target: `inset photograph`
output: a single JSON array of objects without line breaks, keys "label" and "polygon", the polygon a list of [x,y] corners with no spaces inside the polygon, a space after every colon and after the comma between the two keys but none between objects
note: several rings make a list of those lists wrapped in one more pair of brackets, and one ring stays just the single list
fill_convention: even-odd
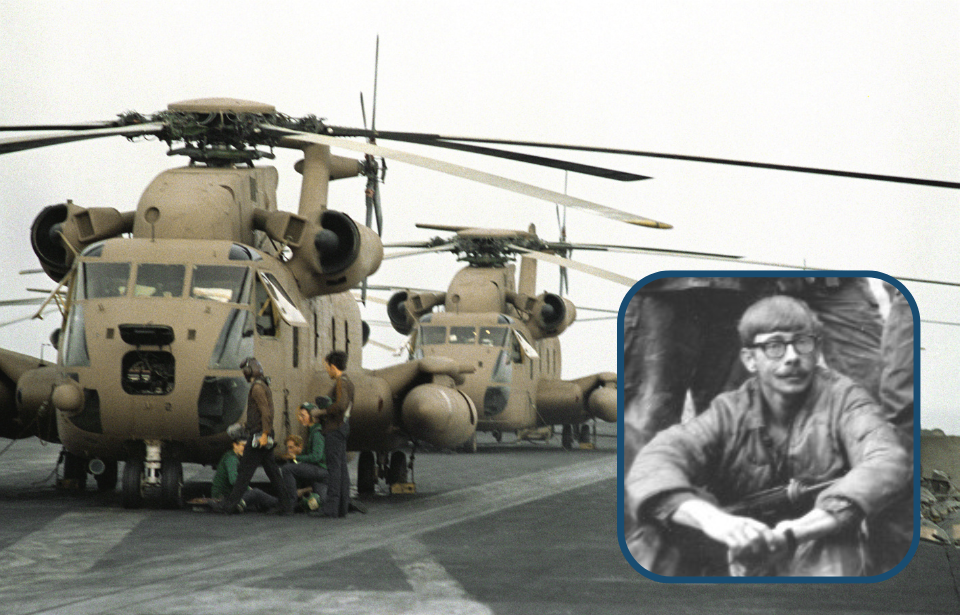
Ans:
[{"label": "inset photograph", "polygon": [[621,546],[629,562],[642,573],[659,581],[728,580],[739,577],[823,580],[886,578],[899,571],[916,549],[917,484],[914,413],[915,379],[915,305],[904,287],[888,276],[866,277],[834,272],[812,276],[805,271],[694,277],[651,276],[633,289],[622,312],[623,337],[622,522]]}]

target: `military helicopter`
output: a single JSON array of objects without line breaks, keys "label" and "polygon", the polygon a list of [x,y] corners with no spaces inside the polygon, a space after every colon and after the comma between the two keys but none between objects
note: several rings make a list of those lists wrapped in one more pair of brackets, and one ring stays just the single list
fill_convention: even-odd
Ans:
[{"label": "military helicopter", "polygon": [[[92,472],[100,490],[113,490],[120,478],[124,507],[139,507],[149,499],[171,508],[182,505],[183,462],[214,463],[227,445],[225,430],[243,416],[247,386],[238,368],[245,356],[257,356],[272,379],[277,411],[275,431],[281,437],[299,428],[291,416],[301,402],[331,390],[320,363],[330,349],[348,350],[350,370],[359,370],[364,329],[356,303],[348,291],[378,269],[383,252],[377,232],[326,206],[329,180],[361,175],[368,178],[368,221],[374,207],[379,221],[379,197],[369,198],[379,181],[377,157],[396,159],[588,210],[638,225],[667,229],[667,224],[435,160],[336,137],[373,135],[370,131],[333,128],[315,117],[289,118],[267,104],[231,99],[204,99],[179,102],[150,117],[128,112],[107,123],[1,127],[44,133],[0,140],[0,154],[95,138],[154,136],[167,143],[171,154],[188,156],[189,165],[161,172],[146,188],[134,212],[81,206],[70,201],[44,208],[33,222],[30,241],[43,269],[58,285],[40,311],[55,300],[63,313],[63,325],[51,338],[59,353],[56,365],[11,351],[0,351],[0,436],[14,439],[34,436],[64,445],[65,476],[82,484]],[[416,378],[360,381],[352,419],[357,447],[373,440],[392,443],[399,437],[390,411],[393,397]],[[303,176],[297,214],[277,209],[278,170],[253,163],[274,157],[274,147],[301,149],[304,157],[295,167]],[[627,181],[640,176],[533,156],[528,161]],[[330,154],[331,145],[359,151],[366,157],[359,161]],[[456,371],[438,360],[420,367],[436,376]],[[125,461],[122,478],[117,462]]]},{"label": "military helicopter", "polygon": [[[378,269],[383,245],[373,230],[326,206],[329,180],[364,175],[374,188],[379,181],[376,157],[420,166],[645,227],[670,228],[665,223],[430,158],[381,147],[373,140],[392,140],[495,156],[623,181],[637,181],[646,176],[493,148],[482,139],[337,127],[313,116],[292,119],[267,104],[229,99],[201,99],[171,104],[166,111],[147,116],[132,112],[108,122],[0,127],[45,134],[0,139],[0,154],[102,137],[155,137],[167,143],[170,153],[189,157],[189,166],[162,172],[147,188],[133,213],[66,202],[42,209],[31,228],[31,242],[45,272],[59,284],[48,300],[58,302],[65,320],[52,340],[59,350],[56,365],[10,351],[0,351],[0,437],[35,437],[64,444],[66,474],[81,479],[94,472],[100,489],[113,490],[118,478],[118,461],[125,461],[121,495],[125,506],[136,507],[156,496],[164,506],[181,504],[183,462],[211,463],[227,445],[226,427],[242,417],[246,388],[237,365],[243,357],[256,354],[274,380],[278,436],[297,428],[289,413],[303,400],[328,391],[331,383],[320,370],[320,359],[329,349],[348,349],[351,370],[359,370],[363,328],[356,304],[346,292]],[[457,382],[465,373],[461,366],[426,356],[375,375],[369,383],[360,383],[352,421],[357,434],[349,446],[357,450],[392,450],[408,437],[398,428],[391,401],[422,381]],[[278,170],[254,163],[273,158],[273,147],[302,150],[304,158],[296,167],[303,176],[298,214],[279,210],[276,195]],[[791,167],[783,169],[952,187],[951,183]],[[497,140],[500,144],[550,147],[644,156],[652,153]],[[364,161],[330,155],[330,146],[364,153]],[[380,205],[377,197],[367,199],[368,209]],[[703,158],[724,164],[757,164]],[[467,399],[450,403],[471,409]],[[567,309],[564,302],[549,309]]]}]

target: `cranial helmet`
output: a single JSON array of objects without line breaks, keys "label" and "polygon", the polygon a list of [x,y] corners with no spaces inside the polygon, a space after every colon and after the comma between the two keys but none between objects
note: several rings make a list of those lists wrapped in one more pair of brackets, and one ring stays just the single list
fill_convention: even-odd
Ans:
[{"label": "cranial helmet", "polygon": [[257,359],[253,357],[248,357],[241,363],[240,367],[245,377],[249,380],[264,377],[263,367]]}]

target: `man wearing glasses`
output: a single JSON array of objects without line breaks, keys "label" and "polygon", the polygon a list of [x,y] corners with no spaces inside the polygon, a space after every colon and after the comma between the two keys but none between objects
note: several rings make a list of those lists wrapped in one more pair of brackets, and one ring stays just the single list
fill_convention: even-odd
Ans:
[{"label": "man wearing glasses", "polygon": [[[911,457],[869,393],[845,377],[819,364],[821,324],[805,302],[783,295],[760,300],[745,311],[738,328],[742,344],[741,359],[752,376],[740,389],[719,395],[704,414],[659,433],[636,457],[626,482],[627,504],[636,514],[640,526],[627,540],[632,554],[642,566],[657,574],[683,576],[859,576],[883,573],[872,564],[881,555],[868,553],[864,521],[884,510],[909,487],[913,473]],[[769,508],[745,510],[737,507],[760,492],[793,485]],[[804,486],[819,486],[803,498]]]}]

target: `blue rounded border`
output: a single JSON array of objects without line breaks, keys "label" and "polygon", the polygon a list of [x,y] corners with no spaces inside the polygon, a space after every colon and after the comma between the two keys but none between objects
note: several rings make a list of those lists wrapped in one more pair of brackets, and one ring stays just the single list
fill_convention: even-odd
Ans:
[{"label": "blue rounded border", "polygon": [[[886,274],[875,271],[813,271],[809,270],[789,271],[728,271],[712,270],[684,271],[661,271],[642,278],[627,292],[620,306],[618,317],[618,372],[621,376],[618,381],[618,540],[621,551],[629,565],[642,575],[652,580],[665,583],[874,583],[886,580],[901,572],[913,558],[918,548],[921,524],[920,515],[920,410],[921,405],[920,386],[920,322],[919,309],[913,296],[900,281]],[[906,299],[913,315],[914,337],[914,523],[914,535],[910,548],[902,561],[895,567],[883,574],[866,577],[675,577],[655,574],[642,567],[633,557],[626,544],[624,521],[624,485],[626,470],[624,466],[624,334],[624,320],[626,308],[633,297],[642,287],[657,279],[676,277],[862,277],[878,279],[889,283],[899,290]]]}]

